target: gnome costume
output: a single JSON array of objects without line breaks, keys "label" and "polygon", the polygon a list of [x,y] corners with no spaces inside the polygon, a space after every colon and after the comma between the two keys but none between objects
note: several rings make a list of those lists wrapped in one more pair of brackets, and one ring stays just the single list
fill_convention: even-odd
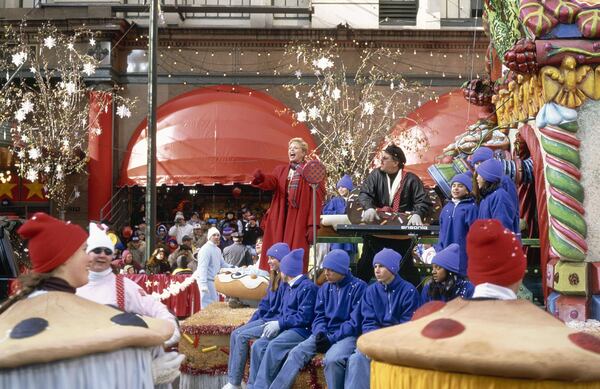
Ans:
[{"label": "gnome costume", "polygon": [[173,325],[167,322],[125,313],[111,307],[101,305],[74,295],[75,289],[64,279],[52,276],[55,270],[65,263],[69,264],[71,271],[83,260],[81,249],[88,235],[78,226],[62,222],[43,213],[37,213],[18,230],[21,237],[29,240],[28,247],[34,273],[51,276],[37,286],[36,290],[23,299],[17,300],[0,315],[0,333],[5,334],[0,341],[0,388],[108,388],[153,388],[152,357],[148,347],[160,345],[173,334]]}]

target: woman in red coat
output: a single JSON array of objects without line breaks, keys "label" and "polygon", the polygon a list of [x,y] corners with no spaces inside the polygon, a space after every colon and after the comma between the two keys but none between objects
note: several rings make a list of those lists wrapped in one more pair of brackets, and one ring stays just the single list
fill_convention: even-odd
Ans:
[{"label": "woman in red coat", "polygon": [[[271,174],[264,174],[258,169],[251,184],[263,190],[270,190],[274,192],[272,201],[261,225],[264,230],[264,237],[259,267],[264,270],[268,269],[266,252],[275,242],[286,242],[292,249],[304,248],[304,272],[307,272],[309,251],[308,246],[312,243],[313,235],[313,213],[312,194],[310,184],[303,178],[302,171],[306,163],[305,159],[308,152],[308,144],[301,138],[294,138],[289,141],[288,148],[288,153],[290,164],[277,166]],[[317,189],[316,216],[316,225],[319,225],[320,216],[324,195],[324,186],[322,182]]]}]

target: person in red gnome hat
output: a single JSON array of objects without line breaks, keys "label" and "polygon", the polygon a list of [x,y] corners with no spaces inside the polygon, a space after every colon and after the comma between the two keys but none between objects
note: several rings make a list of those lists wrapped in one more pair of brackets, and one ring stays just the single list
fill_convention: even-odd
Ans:
[{"label": "person in red gnome hat", "polygon": [[516,295],[525,272],[526,260],[520,241],[513,232],[504,227],[500,221],[495,219],[479,219],[473,223],[467,235],[466,248],[468,259],[468,277],[475,287],[472,299],[486,299],[513,300],[518,299]]},{"label": "person in red gnome hat", "polygon": [[80,226],[60,221],[44,213],[36,213],[33,217],[19,228],[18,233],[23,239],[28,239],[28,249],[32,267],[32,273],[19,278],[20,290],[0,307],[0,313],[21,299],[26,297],[32,293],[36,294],[40,291],[57,291],[75,293],[75,288],[85,285],[88,281],[87,276],[90,260],[85,250],[87,234]]},{"label": "person in red gnome hat", "polygon": [[37,213],[17,231],[21,237],[28,240],[28,249],[32,265],[32,273],[20,278],[20,290],[0,306],[0,333],[4,336],[0,340],[0,388],[46,387],[51,388],[152,388],[157,381],[153,379],[153,362],[150,347],[162,345],[174,330],[171,323],[126,313],[112,307],[101,305],[76,296],[75,289],[87,283],[90,259],[86,251],[88,234],[79,226],[63,222],[43,213]]}]

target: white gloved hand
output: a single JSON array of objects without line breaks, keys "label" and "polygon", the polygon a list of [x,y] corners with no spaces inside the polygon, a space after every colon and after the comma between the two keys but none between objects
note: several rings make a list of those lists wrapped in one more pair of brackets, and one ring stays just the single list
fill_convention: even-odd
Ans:
[{"label": "white gloved hand", "polygon": [[363,212],[362,217],[362,221],[367,223],[371,223],[377,220],[380,220],[376,210],[374,208],[370,208],[364,211]]},{"label": "white gloved hand", "polygon": [[434,247],[430,247],[424,251],[421,257],[421,259],[424,263],[429,264],[433,263],[432,262],[433,257],[436,255],[436,251]]},{"label": "white gloved hand", "polygon": [[152,371],[153,381],[155,385],[167,384],[172,382],[181,374],[179,369],[181,364],[185,358],[185,354],[180,354],[176,352],[168,352],[156,358],[152,361]]},{"label": "white gloved hand", "polygon": [[266,323],[261,337],[265,337],[269,339],[274,337],[277,336],[280,330],[279,324],[277,320],[273,320],[275,321],[270,321]]},{"label": "white gloved hand", "polygon": [[421,219],[420,215],[416,214],[412,214],[407,223],[407,225],[423,225],[422,219]]},{"label": "white gloved hand", "polygon": [[173,333],[171,337],[164,343],[167,348],[176,345],[179,341],[181,336],[180,333],[179,327],[176,325]]}]

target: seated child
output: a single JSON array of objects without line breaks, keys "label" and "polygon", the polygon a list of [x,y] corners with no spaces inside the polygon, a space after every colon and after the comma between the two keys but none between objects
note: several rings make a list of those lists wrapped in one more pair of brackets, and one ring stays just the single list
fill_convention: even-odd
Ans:
[{"label": "seated child", "polygon": [[312,325],[312,334],[305,340],[291,350],[283,366],[272,383],[271,388],[286,389],[292,387],[299,372],[317,353],[325,353],[325,378],[329,389],[344,388],[345,367],[347,359],[352,353],[356,347],[356,341],[358,334],[358,327],[351,318],[353,311],[357,310],[364,291],[367,286],[365,282],[353,276],[349,270],[350,258],[346,251],[339,249],[335,249],[326,255],[322,266],[325,270],[326,282],[319,288],[315,310],[315,318]]},{"label": "seated child", "polygon": [[270,276],[267,294],[261,301],[257,310],[246,324],[233,331],[230,338],[230,345],[228,365],[228,382],[222,389],[236,389],[240,388],[248,354],[249,345],[249,341],[260,337],[267,321],[276,320],[279,316],[283,299],[283,294],[288,284],[280,282],[282,277],[279,272],[280,262],[290,251],[289,246],[285,243],[276,243],[270,247],[267,253],[270,270]]},{"label": "seated child", "polygon": [[[373,260],[374,271],[377,282],[368,286],[361,301],[362,333],[367,333],[374,330],[399,324],[410,320],[420,304],[420,298],[418,292],[414,286],[400,277],[398,273],[402,256],[394,250],[385,248],[376,254]],[[368,389],[370,385],[370,360],[357,349],[349,358],[344,387],[352,389]]]},{"label": "seated child", "polygon": [[474,287],[469,281],[465,279],[465,274],[459,269],[460,255],[460,249],[458,244],[453,243],[435,255],[432,261],[432,280],[424,286],[421,295],[421,301],[424,303],[434,300],[449,301],[457,297],[468,299],[473,295]]},{"label": "seated child", "polygon": [[302,274],[304,250],[302,248],[291,251],[288,255],[284,256],[280,264],[280,272],[283,280],[288,285],[284,292],[282,305],[279,316],[265,323],[261,338],[255,341],[251,348],[251,355],[249,380],[247,388],[269,388],[273,380],[279,371],[289,351],[298,344],[310,336],[310,329],[314,316],[315,301],[318,287],[304,274]]}]

